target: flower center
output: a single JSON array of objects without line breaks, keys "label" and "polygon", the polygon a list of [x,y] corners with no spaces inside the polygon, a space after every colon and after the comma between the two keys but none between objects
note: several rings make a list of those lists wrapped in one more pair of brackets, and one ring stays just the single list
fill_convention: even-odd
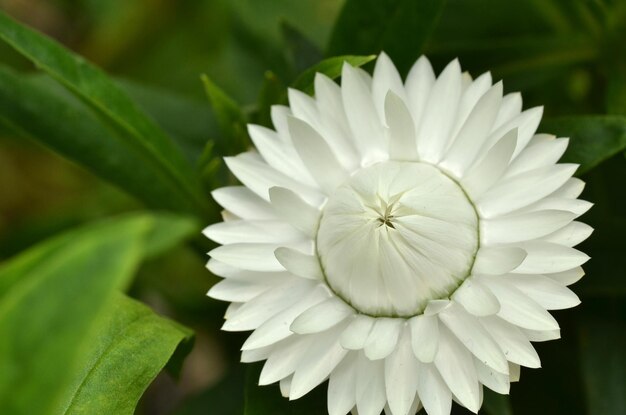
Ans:
[{"label": "flower center", "polygon": [[478,218],[473,205],[456,182],[434,166],[425,163],[388,161],[379,163],[358,171],[331,195],[323,211],[317,236],[317,252],[329,287],[340,297],[361,313],[377,316],[408,317],[422,313],[428,301],[449,297],[469,274],[478,248]]}]

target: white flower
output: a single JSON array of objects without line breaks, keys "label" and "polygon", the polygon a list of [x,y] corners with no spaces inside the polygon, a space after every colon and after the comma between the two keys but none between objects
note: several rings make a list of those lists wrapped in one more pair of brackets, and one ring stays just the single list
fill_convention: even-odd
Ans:
[{"label": "white flower", "polygon": [[225,279],[210,289],[209,296],[231,302],[223,329],[229,331],[254,330],[243,346],[242,362],[266,360],[259,384],[279,382],[284,395],[296,400],[328,378],[328,410],[331,415],[343,415],[356,408],[360,415],[378,415],[383,409],[394,415],[414,414],[422,405],[429,415],[450,414],[452,399],[476,413],[482,404],[482,386],[507,395],[510,382],[519,380],[520,366],[539,368],[539,358],[530,342],[559,339],[559,325],[546,310],[570,308],[580,301],[567,287],[583,276],[581,266],[589,257],[572,247],[587,238],[593,229],[575,219],[590,208],[591,203],[577,199],[585,183],[572,176],[578,166],[557,163],[569,140],[535,132],[542,115],[541,107],[523,111],[520,93],[503,94],[501,82],[493,84],[489,72],[474,80],[453,60],[436,79],[428,59],[420,57],[403,83],[390,59],[382,53],[372,75],[346,64],[343,69],[341,87],[320,73],[315,80],[315,99],[295,90],[289,90],[290,107],[274,106],[271,117],[276,131],[250,124],[249,132],[257,149],[225,160],[229,168],[244,185],[217,189],[212,195],[224,209],[224,222],[207,227],[205,235],[223,245],[210,252],[209,270]]}]

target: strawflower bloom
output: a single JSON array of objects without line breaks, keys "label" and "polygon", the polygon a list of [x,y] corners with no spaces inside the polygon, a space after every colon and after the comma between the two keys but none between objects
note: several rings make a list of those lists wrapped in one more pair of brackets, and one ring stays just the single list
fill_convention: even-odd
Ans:
[{"label": "strawflower bloom", "polygon": [[511,383],[519,379],[521,366],[538,369],[541,361],[530,342],[558,339],[559,325],[547,310],[575,307],[580,299],[566,287],[580,279],[587,256],[573,247],[591,235],[591,227],[575,220],[592,205],[578,198],[585,183],[572,177],[578,165],[557,163],[568,145],[568,139],[535,133],[542,115],[542,107],[524,110],[519,92],[503,95],[502,82],[493,84],[489,72],[473,80],[454,59],[437,78],[425,56],[416,62],[404,83],[387,55],[380,54],[372,76],[345,63],[340,86],[320,73],[315,77],[315,97],[290,89],[289,105],[272,108],[274,130],[251,124],[248,129],[256,149],[225,160],[230,170],[244,185],[216,189],[212,195],[224,209],[223,222],[209,226],[204,234],[222,245],[210,252],[209,270],[225,279],[208,291],[211,297],[229,302],[224,331],[253,331],[242,347],[242,362],[265,361],[259,384],[279,382],[283,395],[296,400],[328,379],[328,414],[342,415],[356,409],[359,415],[377,415],[383,410],[393,415],[413,414],[422,406],[429,415],[450,414],[452,400],[476,413],[482,404],[482,386],[507,395]]}]

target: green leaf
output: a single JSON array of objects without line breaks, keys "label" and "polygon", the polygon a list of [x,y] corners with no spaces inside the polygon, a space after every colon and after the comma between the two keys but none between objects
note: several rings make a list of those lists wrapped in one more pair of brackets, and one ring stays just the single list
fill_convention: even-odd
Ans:
[{"label": "green leaf", "polygon": [[513,415],[513,411],[511,406],[510,399],[508,395],[502,395],[492,391],[487,388],[483,388],[484,394],[483,405],[483,409],[486,414],[491,415]]},{"label": "green leaf", "polygon": [[[108,350],[102,348],[115,331],[107,328],[110,321],[111,303],[130,282],[140,261],[146,254],[155,255],[162,249],[180,240],[188,224],[187,220],[173,217],[161,217],[145,215],[128,215],[71,231],[37,245],[4,264],[0,269],[0,412],[14,415],[75,413],[67,410],[76,397],[80,380],[93,375],[89,373],[95,366],[94,356],[116,350],[112,343]],[[115,365],[116,376],[108,375],[106,382],[115,382],[125,376],[127,371],[138,370],[129,360],[143,366],[141,378],[145,384],[148,374],[155,374],[155,365],[164,364],[165,355],[171,354],[174,331],[163,327],[164,334],[153,335],[150,340],[161,357],[159,362],[147,362],[134,355],[127,355],[123,365]],[[110,400],[133,399],[131,385],[126,385],[130,395],[108,395]],[[104,357],[99,365],[105,368],[108,363]],[[91,413],[100,413],[92,408]]]},{"label": "green leaf", "polygon": [[245,150],[249,144],[250,141],[248,137],[246,128],[247,118],[237,103],[220,88],[204,73],[201,77],[207,95],[211,104],[222,137],[222,141],[219,145],[219,154],[235,154]]},{"label": "green leaf", "polygon": [[249,365],[246,375],[246,382],[243,415],[318,415],[327,413],[326,396],[327,385],[325,383],[315,388],[314,390],[298,400],[292,401],[281,396],[279,387],[275,384],[268,386],[259,386],[258,383],[259,376],[263,365],[260,363]]},{"label": "green leaf", "polygon": [[626,117],[618,116],[589,115],[587,116],[574,116],[545,119],[541,125],[540,130],[563,137],[570,137],[570,143],[562,161],[576,163],[581,165],[577,172],[578,176],[583,174],[626,148]]},{"label": "green leaf", "polygon": [[581,330],[581,349],[582,371],[586,393],[588,414],[621,415],[626,413],[626,357],[626,325],[622,322],[614,322],[594,321],[583,326]]},{"label": "green leaf", "polygon": [[301,72],[319,61],[323,58],[322,53],[316,45],[315,45],[295,27],[286,21],[281,21],[281,31],[286,44],[290,61],[297,73]]},{"label": "green leaf", "polygon": [[202,212],[207,206],[198,182],[191,167],[168,136],[129,99],[126,94],[99,69],[85,61],[82,57],[75,55],[54,41],[21,25],[0,11],[0,38],[91,106],[97,113],[118,130],[121,138],[126,141],[129,147],[134,147],[138,153],[152,164],[160,169],[160,180],[168,181],[180,189],[175,197],[184,198],[189,206],[194,206],[197,212]]},{"label": "green leaf", "polygon": [[89,415],[95,413],[118,414],[133,414],[137,403],[145,390],[181,345],[187,346],[192,337],[192,332],[188,329],[153,313],[151,309],[140,303],[123,295],[119,295],[114,301],[110,315],[106,316],[106,320],[99,324],[90,355],[82,361],[82,371],[70,389],[74,391],[71,400],[64,413]]},{"label": "green leaf", "polygon": [[40,142],[138,198],[151,207],[206,216],[206,201],[197,202],[182,191],[179,181],[172,179],[161,162],[136,145],[136,141],[117,129],[111,127],[80,101],[57,86],[38,78],[32,78],[19,75],[8,69],[0,67],[0,122],[17,134]]},{"label": "green leaf", "polygon": [[313,94],[314,90],[314,84],[315,74],[319,72],[324,74],[330,78],[335,79],[341,76],[341,73],[344,62],[348,63],[355,67],[360,67],[375,59],[376,55],[363,56],[346,55],[328,58],[322,61],[300,74],[297,79],[293,82],[291,86],[296,89],[300,90],[309,94]]},{"label": "green leaf", "polygon": [[422,52],[431,34],[436,26],[445,6],[445,0],[347,0],[335,25],[326,54],[330,56],[350,53],[363,55],[374,54],[384,51],[388,54],[402,73],[406,73]]}]

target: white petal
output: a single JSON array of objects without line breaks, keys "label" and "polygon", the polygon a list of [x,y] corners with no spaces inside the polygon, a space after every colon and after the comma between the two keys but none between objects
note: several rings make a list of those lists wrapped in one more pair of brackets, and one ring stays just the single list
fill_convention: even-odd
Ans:
[{"label": "white petal", "polygon": [[357,70],[345,62],[342,72],[342,95],[345,112],[353,134],[358,149],[361,154],[363,160],[369,161],[380,159],[381,155],[385,155],[387,146],[383,138],[382,124],[374,105],[369,87]]},{"label": "white petal", "polygon": [[487,139],[486,142],[488,146],[492,145],[495,141],[505,133],[514,128],[518,128],[518,137],[517,146],[512,158],[515,158],[528,144],[535,133],[541,119],[543,112],[543,107],[534,107],[523,112],[494,130]]},{"label": "white petal", "polygon": [[535,368],[540,367],[540,360],[538,355],[534,348],[524,333],[517,327],[495,316],[480,319],[481,323],[498,345],[509,361],[526,367]]},{"label": "white petal", "polygon": [[518,116],[521,112],[522,108],[522,98],[520,92],[514,92],[505,95],[502,100],[501,106],[498,113],[496,120],[494,124],[494,129],[501,127],[505,123],[513,119]]},{"label": "white petal", "polygon": [[340,337],[340,344],[347,349],[354,350],[359,350],[364,348],[375,321],[375,319],[365,315],[357,315],[344,331]]},{"label": "white petal", "polygon": [[555,340],[561,337],[560,333],[560,329],[548,330],[534,330],[523,328],[522,331],[530,341],[535,342],[541,342]]},{"label": "white petal", "polygon": [[297,368],[294,374],[289,395],[290,400],[298,399],[323,382],[341,361],[346,355],[349,352],[339,344],[338,337],[339,332],[335,329],[323,334],[317,335],[314,342],[313,341],[303,360]]},{"label": "white petal", "polygon": [[303,334],[318,333],[326,330],[338,324],[355,313],[354,310],[341,300],[336,297],[331,297],[321,303],[314,306],[305,311],[293,321],[290,327],[291,331],[298,334]]},{"label": "white petal", "polygon": [[328,395],[327,402],[329,415],[345,415],[356,405],[356,390],[357,374],[356,370],[357,358],[357,353],[349,353],[330,375],[328,390]]},{"label": "white petal", "polygon": [[478,316],[486,316],[496,314],[500,309],[500,303],[493,293],[483,284],[476,278],[467,278],[452,296],[453,300],[460,304],[471,314]]},{"label": "white petal", "polygon": [[569,247],[573,247],[579,244],[588,238],[592,234],[594,229],[590,226],[581,222],[573,221],[563,228],[541,238],[544,241],[563,245]]},{"label": "white petal", "polygon": [[550,196],[552,198],[558,198],[575,199],[580,196],[585,187],[585,182],[578,178],[572,177],[567,180],[562,186],[553,192]]},{"label": "white petal", "polygon": [[473,412],[477,413],[480,406],[480,386],[477,377],[476,371],[474,367],[472,355],[443,327],[440,332],[439,350],[435,358],[434,363],[441,376],[460,403]]},{"label": "white petal", "polygon": [[300,161],[292,145],[287,144],[281,140],[277,133],[265,127],[249,124],[248,127],[248,132],[256,148],[267,163],[274,168],[284,174],[295,178],[307,184],[314,184],[313,180],[308,172]]},{"label": "white petal", "polygon": [[406,101],[406,95],[402,80],[395,66],[388,56],[382,51],[377,59],[373,73],[372,88],[372,98],[376,106],[380,119],[384,119],[384,109],[386,97],[390,91],[395,95],[399,97],[402,101]]},{"label": "white petal", "polygon": [[320,73],[316,73],[315,80],[315,95],[320,116],[321,124],[324,128],[323,134],[327,139],[329,144],[341,163],[347,170],[352,171],[359,166],[359,155],[357,151],[343,106],[341,89],[336,83],[326,76]]},{"label": "white petal", "polygon": [[395,348],[397,344],[400,332],[403,326],[404,320],[396,318],[376,318],[373,326],[370,332],[364,348],[365,355],[371,360],[383,359],[389,355]]},{"label": "white petal", "polygon": [[240,281],[232,279],[225,279],[212,286],[207,295],[215,299],[232,302],[246,302],[268,290],[272,285],[267,283],[263,284],[259,283],[256,284],[244,281]]},{"label": "white petal", "polygon": [[424,316],[432,316],[437,314],[444,310],[452,304],[448,299],[442,299],[440,300],[430,300],[427,305],[424,311]]},{"label": "white petal", "polygon": [[575,267],[565,271],[554,273],[544,274],[548,277],[555,280],[564,285],[570,285],[575,283],[581,279],[585,274],[584,270],[580,267]]},{"label": "white petal", "polygon": [[501,309],[497,315],[503,319],[511,323],[523,328],[538,330],[555,330],[559,328],[558,324],[554,318],[541,306],[510,284],[498,277],[485,277],[480,280],[485,283],[499,300],[501,305]]},{"label": "white petal", "polygon": [[521,370],[520,365],[509,363],[509,372],[510,382],[518,382],[520,378]]},{"label": "white petal", "polygon": [[526,274],[540,274],[560,272],[579,266],[588,261],[589,257],[585,254],[575,249],[547,242],[539,241],[531,241],[517,244],[527,252],[527,256],[519,267],[514,270],[515,273]]},{"label": "white petal", "polygon": [[412,346],[415,356],[421,361],[426,363],[433,362],[438,349],[439,330],[438,325],[438,319],[434,316],[429,316],[421,315],[412,318],[409,320],[409,324],[411,331]]},{"label": "white petal", "polygon": [[481,247],[477,253],[472,272],[474,274],[479,274],[498,275],[507,273],[517,268],[523,262],[527,255],[524,249],[513,247]]},{"label": "white petal", "polygon": [[479,382],[496,392],[504,395],[508,394],[510,390],[510,384],[509,375],[498,372],[492,368],[484,364],[479,359],[474,359],[474,363],[476,370]]},{"label": "white petal", "polygon": [[531,204],[550,194],[563,185],[574,173],[578,166],[570,164],[560,164],[556,165],[537,169],[527,173],[500,182],[485,193],[475,201],[476,207],[481,215],[488,218],[508,213]]},{"label": "white petal", "polygon": [[293,334],[289,327],[298,316],[308,309],[320,303],[328,298],[327,290],[323,287],[319,286],[308,295],[288,308],[270,318],[258,327],[248,338],[242,346],[242,350],[248,350],[268,346],[286,338]]},{"label": "white petal", "polygon": [[417,142],[418,152],[422,158],[430,162],[438,162],[450,139],[450,135],[454,120],[456,116],[461,94],[461,69],[458,60],[455,59],[445,68],[435,82],[430,92],[427,106],[420,121],[417,136]]},{"label": "white petal", "polygon": [[417,126],[420,121],[428,99],[431,88],[435,81],[435,76],[431,64],[425,56],[420,56],[407,75],[406,84],[406,89],[408,97],[407,102]]},{"label": "white petal", "polygon": [[371,361],[361,354],[358,359],[357,368],[356,400],[358,413],[360,415],[379,415],[386,403],[386,394],[384,382],[384,360],[379,360]]},{"label": "white petal", "polygon": [[274,255],[277,245],[273,244],[247,243],[236,243],[217,247],[208,253],[211,257],[226,264],[252,271],[270,272],[275,271],[284,271],[283,267],[276,259]]},{"label": "white petal", "polygon": [[255,329],[278,313],[288,308],[298,301],[302,300],[306,294],[312,290],[311,282],[305,280],[293,279],[271,289],[247,302],[229,315],[222,328],[224,331],[245,331]]},{"label": "white petal", "polygon": [[293,374],[297,367],[304,358],[310,342],[309,338],[294,336],[284,341],[278,346],[273,349],[266,361],[261,372],[259,380],[259,385],[267,385],[283,379]]},{"label": "white petal", "polygon": [[291,279],[292,275],[284,271],[274,272],[261,272],[244,270],[235,266],[229,265],[212,258],[207,262],[207,268],[214,274],[225,278],[254,283],[264,283],[272,285]]},{"label": "white petal", "polygon": [[267,202],[256,195],[249,189],[243,186],[231,186],[229,187],[223,187],[215,190],[210,194],[221,206],[237,216],[245,219],[262,220],[270,220],[278,218],[273,209]]},{"label": "white petal", "polygon": [[392,92],[388,92],[385,100],[384,113],[385,119],[388,127],[387,134],[389,141],[389,157],[393,160],[400,160],[415,161],[418,159],[416,143],[415,127],[411,114],[402,99],[397,95]]},{"label": "white petal", "polygon": [[[477,103],[454,140],[441,165],[455,173],[458,177],[462,177],[464,173],[478,156],[483,144],[487,138],[495,119],[502,97],[502,85],[500,81],[490,89]],[[498,139],[502,137],[509,129],[501,134]],[[452,111],[452,108],[446,111]]]},{"label": "white petal", "polygon": [[464,87],[459,105],[459,109],[452,134],[452,138],[456,136],[463,125],[474,108],[479,99],[492,87],[492,78],[490,73],[486,72],[480,75],[476,80],[472,81],[471,76],[466,72],[464,72],[464,83],[468,81],[468,85]]},{"label": "white petal", "polygon": [[302,198],[292,191],[288,189],[280,187],[273,187],[269,189],[269,195],[272,207],[274,208],[278,216],[289,223],[295,228],[301,231],[307,236],[314,237],[317,231],[321,211],[305,202]]},{"label": "white petal", "polygon": [[203,234],[213,241],[221,244],[244,243],[286,243],[298,240],[303,239],[303,235],[287,223],[274,220],[268,221],[234,220],[236,221],[222,222],[213,224],[203,230]]},{"label": "white petal", "polygon": [[411,347],[411,342],[409,329],[405,327],[399,341],[396,349],[385,361],[385,382],[387,398],[390,409],[393,415],[414,415],[409,412],[414,400],[417,388],[418,376],[418,363],[413,354]]},{"label": "white petal", "polygon": [[281,394],[284,398],[288,398],[290,394],[291,385],[292,381],[292,377],[286,377],[288,378],[281,379],[279,383]]},{"label": "white petal", "polygon": [[313,255],[308,255],[296,250],[282,247],[275,250],[275,256],[279,263],[288,271],[297,276],[313,280],[322,281],[325,279],[318,258]]},{"label": "white petal", "polygon": [[240,361],[243,363],[251,363],[260,361],[265,360],[269,357],[274,349],[273,345],[268,347],[251,350],[243,350],[241,356]]},{"label": "white petal", "polygon": [[288,120],[289,129],[294,146],[300,158],[322,190],[331,195],[337,187],[348,177],[348,174],[343,168],[324,139],[315,129],[305,122],[291,116]]},{"label": "white petal", "polygon": [[491,338],[488,333],[479,323],[477,318],[468,314],[459,305],[453,305],[438,315],[441,320],[467,349],[482,362],[501,373],[507,373],[508,369],[508,364],[498,345]]},{"label": "white petal", "polygon": [[559,283],[543,275],[528,275],[510,274],[504,277],[507,282],[514,286],[545,309],[550,310],[555,310],[571,308],[577,306],[580,302],[579,298],[570,290]]},{"label": "white petal", "polygon": [[567,198],[555,198],[551,195],[534,203],[515,212],[518,213],[533,212],[543,210],[559,210],[568,211],[580,216],[589,210],[593,205],[593,203],[583,200]]},{"label": "white petal", "polygon": [[449,415],[451,410],[452,399],[450,390],[433,364],[422,364],[419,369],[417,390],[421,401],[428,415]]},{"label": "white petal", "polygon": [[292,115],[291,109],[289,107],[281,105],[272,105],[270,115],[271,115],[272,123],[282,141],[286,144],[291,143],[287,126],[287,117]]},{"label": "white petal", "polygon": [[503,244],[524,241],[539,238],[561,229],[574,220],[576,215],[570,212],[555,210],[544,210],[535,212],[519,214],[512,214],[482,221],[481,224],[481,239],[487,244]]},{"label": "white petal", "polygon": [[324,198],[318,191],[298,181],[279,172],[271,167],[254,155],[250,153],[243,153],[235,157],[227,157],[224,159],[231,172],[247,187],[263,199],[269,202],[269,188],[276,186],[285,187],[297,193],[307,201],[315,205],[320,205]]},{"label": "white petal", "polygon": [[511,164],[506,173],[506,177],[510,177],[542,167],[552,165],[558,161],[565,151],[568,145],[569,139],[560,138],[542,142],[526,147]]},{"label": "white petal", "polygon": [[483,159],[473,165],[461,180],[461,184],[466,192],[473,198],[477,198],[490,188],[492,185],[498,181],[506,169],[516,146],[517,138],[517,130],[512,130],[499,140],[487,153]]},{"label": "white petal", "polygon": [[[292,88],[288,88],[288,96],[290,107],[294,117],[302,120],[310,125],[317,126],[320,124],[320,119],[315,100],[307,94],[298,90]],[[291,117],[287,117],[288,122]],[[293,140],[293,135],[291,135],[291,136]]]}]

